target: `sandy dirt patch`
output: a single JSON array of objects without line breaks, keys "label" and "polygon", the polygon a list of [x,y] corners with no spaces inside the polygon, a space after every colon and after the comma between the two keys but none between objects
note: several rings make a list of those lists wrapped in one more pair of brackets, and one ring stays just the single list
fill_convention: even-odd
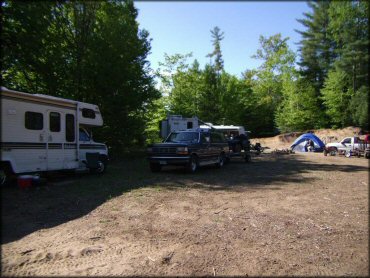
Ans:
[{"label": "sandy dirt patch", "polygon": [[249,164],[235,160],[221,169],[203,168],[196,174],[186,174],[180,169],[170,168],[157,174],[150,173],[144,158],[112,164],[108,173],[102,177],[69,177],[61,184],[56,183],[36,190],[24,191],[9,189],[2,189],[2,234],[1,257],[2,275],[10,276],[17,275],[94,275],[162,275],[247,275],[251,276],[272,275],[292,275],[337,276],[344,275],[369,276],[368,239],[369,235],[368,176],[368,160],[363,158],[325,157],[319,153],[288,154],[282,155],[263,153]]},{"label": "sandy dirt patch", "polygon": [[313,133],[322,140],[325,144],[331,142],[338,142],[345,137],[360,136],[361,138],[363,132],[361,128],[355,127],[349,127],[341,129],[328,129],[308,130],[305,132],[294,132],[282,134],[273,137],[259,138],[251,139],[251,143],[254,144],[258,141],[263,147],[267,147],[271,149],[280,149],[289,148],[294,141],[296,139],[303,134],[309,132]]}]

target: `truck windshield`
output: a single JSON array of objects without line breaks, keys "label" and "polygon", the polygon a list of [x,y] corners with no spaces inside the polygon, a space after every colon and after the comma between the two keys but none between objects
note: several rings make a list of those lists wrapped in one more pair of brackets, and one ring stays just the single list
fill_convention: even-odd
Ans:
[{"label": "truck windshield", "polygon": [[90,137],[87,131],[83,129],[80,128],[79,131],[79,141],[90,141]]},{"label": "truck windshield", "polygon": [[200,135],[196,132],[174,132],[167,138],[166,142],[190,142],[194,143],[198,142],[199,136]]}]

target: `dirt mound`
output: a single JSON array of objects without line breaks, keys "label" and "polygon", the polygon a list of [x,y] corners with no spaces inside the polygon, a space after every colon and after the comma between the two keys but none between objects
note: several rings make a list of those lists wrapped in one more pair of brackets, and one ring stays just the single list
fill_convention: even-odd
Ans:
[{"label": "dirt mound", "polygon": [[308,130],[304,132],[293,132],[281,134],[274,137],[258,138],[251,139],[251,143],[254,144],[257,142],[261,143],[262,146],[272,148],[287,148],[300,136],[305,133],[309,132],[313,133],[318,137],[325,143],[334,142],[340,141],[343,137],[353,136],[362,134],[362,128],[350,126],[342,129],[326,129]]}]

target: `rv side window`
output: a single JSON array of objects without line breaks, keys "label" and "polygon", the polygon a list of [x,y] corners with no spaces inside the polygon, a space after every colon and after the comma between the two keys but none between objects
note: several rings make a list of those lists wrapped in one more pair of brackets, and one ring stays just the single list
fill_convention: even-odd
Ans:
[{"label": "rv side window", "polygon": [[70,114],[66,114],[66,141],[69,142],[74,142],[75,140],[75,128],[74,115]]},{"label": "rv side window", "polygon": [[83,108],[82,111],[82,116],[86,118],[96,119],[95,118],[95,114],[94,110],[86,108]]},{"label": "rv side window", "polygon": [[50,112],[49,117],[49,128],[51,132],[60,132],[61,128],[60,113],[54,112]]},{"label": "rv side window", "polygon": [[43,128],[43,115],[42,113],[30,112],[25,112],[25,125],[26,129],[35,130],[42,130]]}]

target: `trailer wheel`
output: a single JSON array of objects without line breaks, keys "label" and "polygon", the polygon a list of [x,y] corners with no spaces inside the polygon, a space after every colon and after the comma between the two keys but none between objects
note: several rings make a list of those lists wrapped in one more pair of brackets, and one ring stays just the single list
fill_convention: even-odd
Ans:
[{"label": "trailer wheel", "polygon": [[245,162],[247,163],[250,163],[251,161],[251,155],[250,154],[246,154],[244,160],[245,158]]}]

